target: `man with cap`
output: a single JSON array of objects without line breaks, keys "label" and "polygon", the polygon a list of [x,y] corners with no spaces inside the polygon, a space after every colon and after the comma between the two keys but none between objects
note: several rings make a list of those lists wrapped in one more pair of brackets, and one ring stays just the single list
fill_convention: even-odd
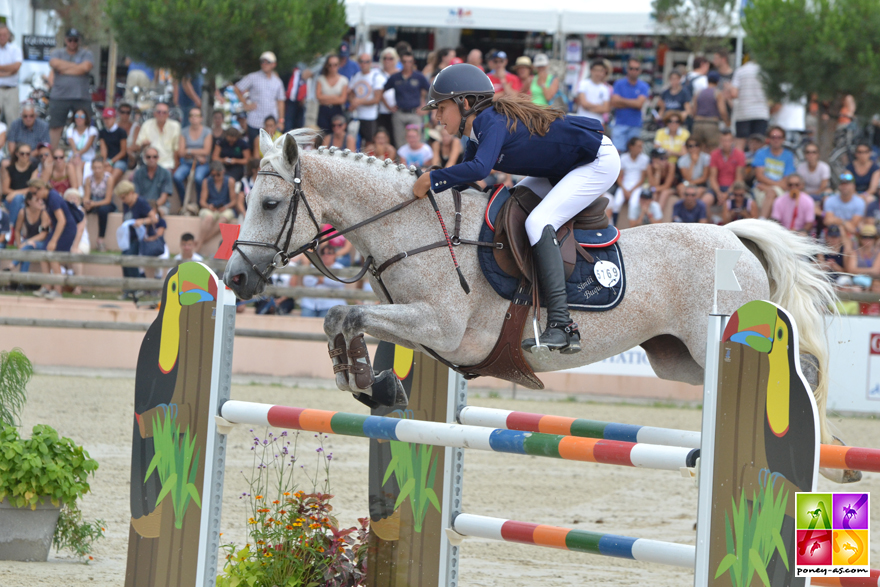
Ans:
[{"label": "man with cap", "polygon": [[50,132],[52,149],[57,148],[63,129],[67,122],[68,112],[82,109],[91,113],[91,96],[89,90],[89,72],[93,69],[94,58],[91,51],[80,47],[81,35],[76,28],[66,30],[65,47],[54,50],[50,55],[49,64],[51,68],[52,84],[50,95]]},{"label": "man with cap", "polygon": [[338,73],[345,76],[349,80],[360,71],[358,64],[349,59],[350,55],[350,45],[346,42],[342,42],[338,54],[340,62],[338,70]]},{"label": "man with cap", "polygon": [[[260,57],[260,69],[245,76],[233,86],[235,93],[242,102],[247,113],[247,134],[248,140],[251,145],[258,139],[260,130],[266,118],[270,116],[274,117],[280,127],[284,128],[285,116],[284,102],[285,98],[285,88],[280,78],[275,72],[277,61],[275,54],[270,51],[264,51]],[[244,92],[248,92],[248,96],[245,100]]]},{"label": "man with cap", "polygon": [[846,172],[839,176],[838,192],[826,198],[823,208],[824,214],[823,222],[826,227],[838,226],[841,231],[851,236],[855,235],[866,211],[866,205],[862,198],[855,196],[855,187],[853,174]]},{"label": "man with cap", "polygon": [[7,126],[14,120],[18,118],[20,108],[18,86],[18,72],[21,66],[23,57],[21,49],[12,43],[12,34],[5,23],[0,23],[0,106]]},{"label": "man with cap", "polygon": [[506,52],[502,51],[495,51],[489,55],[488,63],[491,70],[488,76],[494,87],[496,96],[502,93],[509,96],[519,93],[522,89],[522,85],[520,79],[506,70],[508,59]]}]

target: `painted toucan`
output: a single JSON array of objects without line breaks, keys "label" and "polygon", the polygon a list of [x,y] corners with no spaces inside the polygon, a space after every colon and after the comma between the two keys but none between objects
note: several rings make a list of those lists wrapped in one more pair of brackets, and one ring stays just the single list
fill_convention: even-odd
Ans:
[{"label": "painted toucan", "polygon": [[145,482],[146,472],[155,453],[152,432],[153,418],[166,412],[177,413],[177,406],[172,404],[177,378],[179,349],[186,334],[180,331],[180,316],[182,307],[217,299],[216,282],[207,268],[201,264],[190,262],[170,270],[165,282],[159,314],[146,333],[139,352],[135,384],[131,479],[131,516],[136,519],[150,514],[156,508],[156,500],[161,489],[158,475],[154,474]]}]

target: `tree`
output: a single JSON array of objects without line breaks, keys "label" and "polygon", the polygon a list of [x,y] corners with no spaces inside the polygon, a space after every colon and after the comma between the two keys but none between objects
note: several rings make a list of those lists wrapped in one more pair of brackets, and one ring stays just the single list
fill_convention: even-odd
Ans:
[{"label": "tree", "polygon": [[704,53],[714,37],[728,37],[736,25],[735,10],[739,3],[735,0],[652,0],[653,15],[656,21],[658,32],[668,35],[671,39],[682,43],[696,53]]},{"label": "tree", "polygon": [[[786,98],[793,100],[815,96],[820,106],[819,145],[825,156],[829,153],[836,121],[844,96],[853,94],[861,112],[873,113],[880,110],[880,38],[876,35],[880,27],[880,0],[754,0],[745,8],[743,26],[750,55],[762,68],[768,97],[777,101]],[[788,88],[787,95],[783,94],[782,88]]]}]

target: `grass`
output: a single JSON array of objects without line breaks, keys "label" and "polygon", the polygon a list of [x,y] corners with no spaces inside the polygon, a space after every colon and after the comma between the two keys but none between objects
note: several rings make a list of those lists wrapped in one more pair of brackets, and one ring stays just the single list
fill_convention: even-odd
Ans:
[{"label": "grass", "polygon": [[150,478],[154,471],[158,473],[162,488],[156,500],[156,507],[167,497],[171,496],[175,518],[175,528],[181,529],[184,518],[190,499],[201,509],[200,496],[194,483],[197,473],[200,454],[200,449],[195,449],[196,439],[194,435],[191,439],[189,426],[182,436],[175,416],[168,411],[163,420],[158,413],[153,422],[155,454],[149,465],[144,481]]},{"label": "grass", "polygon": [[400,493],[393,508],[398,509],[408,497],[411,502],[414,520],[414,530],[418,533],[422,531],[424,520],[428,512],[428,506],[432,504],[439,513],[441,508],[437,495],[433,488],[435,483],[437,460],[434,456],[434,446],[407,443],[395,441],[391,441],[390,446],[392,457],[382,481],[383,485],[394,475],[400,489]]}]

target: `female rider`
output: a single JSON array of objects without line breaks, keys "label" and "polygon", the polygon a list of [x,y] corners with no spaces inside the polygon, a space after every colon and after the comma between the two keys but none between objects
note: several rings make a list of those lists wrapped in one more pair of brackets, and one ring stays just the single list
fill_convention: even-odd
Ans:
[{"label": "female rider", "polygon": [[[566,117],[563,112],[534,104],[525,96],[500,97],[493,102],[494,90],[492,83],[482,70],[469,64],[456,64],[446,68],[437,75],[429,92],[425,110],[437,110],[437,122],[456,133],[469,138],[463,163],[422,175],[412,188],[415,196],[424,197],[429,189],[443,191],[457,185],[484,179],[493,170],[527,176],[518,184],[531,190],[543,200],[526,219],[526,227],[547,309],[547,327],[540,337],[540,344],[567,354],[580,352],[580,335],[568,312],[563,261],[555,235],[557,229],[608,190],[619,177],[620,159],[610,140],[602,135],[602,123],[587,117]],[[530,351],[537,345],[535,339],[526,339],[522,349]]]}]

